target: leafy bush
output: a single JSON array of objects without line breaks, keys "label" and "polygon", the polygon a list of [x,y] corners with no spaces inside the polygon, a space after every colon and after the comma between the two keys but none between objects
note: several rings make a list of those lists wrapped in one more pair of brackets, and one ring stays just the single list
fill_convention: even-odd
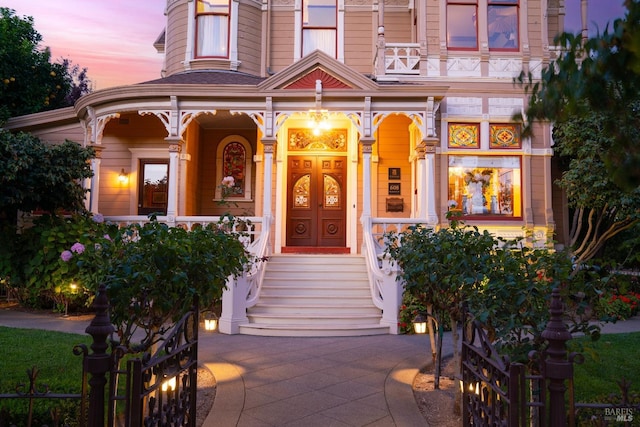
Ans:
[{"label": "leafy bush", "polygon": [[[596,288],[602,285],[599,277],[591,275],[590,269],[575,271],[567,254],[530,246],[521,239],[509,241],[495,237],[486,231],[481,232],[475,227],[464,226],[453,220],[450,228],[443,228],[437,231],[419,225],[411,227],[404,233],[386,235],[387,253],[401,268],[399,279],[403,280],[405,289],[405,301],[410,301],[412,307],[432,307],[441,324],[449,320],[454,332],[465,305],[471,315],[486,326],[490,337],[502,352],[510,354],[513,360],[527,360],[527,353],[534,348],[539,348],[543,341],[541,335],[548,319],[548,301],[552,288],[559,288],[574,322],[573,328],[590,334],[596,331],[587,325],[588,311],[596,299]],[[408,312],[400,314],[408,317]]]},{"label": "leafy bush", "polygon": [[[113,234],[95,234],[85,243],[79,241],[69,245],[58,253],[59,261],[68,266],[65,273],[72,273],[77,279],[77,283],[93,295],[100,284],[105,284],[111,305],[110,314],[122,344],[140,351],[147,349],[185,313],[192,307],[194,297],[198,296],[201,307],[209,307],[215,301],[220,299],[228,278],[242,273],[249,262],[249,257],[237,234],[228,231],[228,222],[201,227],[188,231],[180,227],[170,227],[151,218],[150,222],[143,225],[135,224],[118,230]],[[139,327],[146,333],[141,343],[135,344],[130,341],[134,333]]]}]

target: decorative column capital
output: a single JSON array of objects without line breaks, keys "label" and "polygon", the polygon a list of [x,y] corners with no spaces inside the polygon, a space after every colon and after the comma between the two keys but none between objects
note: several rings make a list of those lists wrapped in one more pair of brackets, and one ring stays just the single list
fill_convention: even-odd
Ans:
[{"label": "decorative column capital", "polygon": [[95,153],[95,158],[97,159],[101,159],[102,155],[102,152],[104,148],[103,146],[95,144],[90,144],[89,147],[93,149]]},{"label": "decorative column capital", "polygon": [[266,137],[261,139],[261,144],[262,142],[263,146],[264,153],[269,153],[273,154],[275,151],[275,149],[277,141],[275,137]]},{"label": "decorative column capital", "polygon": [[375,138],[369,137],[362,137],[359,142],[362,147],[362,152],[365,153],[371,154],[372,152],[372,145],[376,142]]}]

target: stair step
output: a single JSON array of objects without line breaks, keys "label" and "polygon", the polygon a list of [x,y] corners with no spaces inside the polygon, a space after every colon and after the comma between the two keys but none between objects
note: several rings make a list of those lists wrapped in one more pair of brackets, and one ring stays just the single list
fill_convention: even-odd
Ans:
[{"label": "stair step", "polygon": [[324,325],[320,326],[285,324],[278,325],[268,324],[251,323],[238,326],[241,334],[260,336],[301,337],[319,337],[352,336],[382,335],[389,334],[389,327],[377,324],[363,325],[334,325],[330,326]]},{"label": "stair step", "polygon": [[259,299],[257,304],[247,310],[248,324],[240,325],[240,333],[255,335],[284,336],[349,336],[383,334],[389,334],[389,327],[380,325],[382,313],[372,302],[367,270],[364,257],[347,255],[278,255],[271,256],[265,267],[265,271]]}]

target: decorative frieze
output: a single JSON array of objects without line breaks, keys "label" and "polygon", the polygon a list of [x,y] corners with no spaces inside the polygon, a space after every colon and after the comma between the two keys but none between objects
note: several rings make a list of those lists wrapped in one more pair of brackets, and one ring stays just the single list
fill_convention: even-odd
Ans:
[{"label": "decorative frieze", "polygon": [[502,117],[511,118],[515,113],[519,112],[523,109],[524,103],[523,98],[488,98],[489,113],[490,117]]},{"label": "decorative frieze", "polygon": [[521,58],[493,58],[489,60],[489,77],[496,78],[507,78],[511,79],[519,75],[523,68],[523,63]]},{"label": "decorative frieze", "polygon": [[482,113],[482,98],[476,97],[446,97],[446,114],[449,116],[480,116]]},{"label": "decorative frieze", "polygon": [[455,57],[447,59],[447,76],[454,77],[481,77],[480,57]]}]

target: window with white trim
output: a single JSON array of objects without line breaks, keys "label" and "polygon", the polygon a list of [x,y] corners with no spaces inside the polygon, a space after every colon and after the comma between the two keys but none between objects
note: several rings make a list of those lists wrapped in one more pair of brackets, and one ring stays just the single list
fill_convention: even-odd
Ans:
[{"label": "window with white trim", "polygon": [[487,22],[478,21],[481,16],[478,12],[478,0],[446,0],[447,48],[454,50],[477,50],[479,46],[478,41],[478,30],[486,28],[489,50],[517,51],[519,47],[519,0],[487,0]]},{"label": "window with white trim", "polygon": [[229,47],[230,11],[230,0],[197,0],[195,17],[196,23],[196,38],[195,42],[196,50],[196,57],[213,57],[224,58],[228,57]]},{"label": "window with white trim", "polygon": [[320,50],[335,58],[337,46],[337,5],[336,0],[302,0],[302,57],[316,50]]}]

